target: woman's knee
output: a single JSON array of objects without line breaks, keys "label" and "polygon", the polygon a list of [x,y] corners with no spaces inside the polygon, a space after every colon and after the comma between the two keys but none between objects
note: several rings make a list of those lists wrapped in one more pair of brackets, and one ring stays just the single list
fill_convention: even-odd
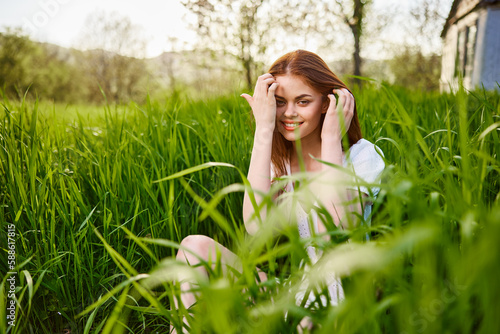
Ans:
[{"label": "woman's knee", "polygon": [[259,280],[260,282],[264,282],[267,281],[267,274],[261,270],[257,268],[258,276],[259,276]]},{"label": "woman's knee", "polygon": [[194,258],[198,257],[204,260],[206,260],[210,251],[214,246],[215,242],[214,240],[206,236],[202,235],[189,235],[182,240],[180,244],[181,248],[179,250],[177,255],[177,259],[183,261],[190,260],[191,263]]}]

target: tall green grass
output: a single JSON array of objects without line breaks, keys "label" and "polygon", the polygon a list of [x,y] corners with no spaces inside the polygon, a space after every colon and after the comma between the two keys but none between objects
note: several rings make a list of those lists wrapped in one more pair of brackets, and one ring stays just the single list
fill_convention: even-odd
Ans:
[{"label": "tall green grass", "polygon": [[[2,246],[0,312],[0,331],[11,333],[61,333],[68,328],[73,333],[115,332],[146,333],[167,333],[171,322],[179,328],[182,316],[190,317],[191,332],[240,333],[293,333],[303,315],[312,317],[316,333],[385,333],[458,332],[491,333],[500,331],[500,320],[495,311],[500,288],[497,283],[500,225],[499,94],[480,92],[449,94],[414,92],[382,86],[367,86],[355,93],[364,137],[378,145],[384,153],[387,166],[370,226],[360,226],[351,230],[331,230],[332,243],[324,243],[320,237],[312,240],[325,251],[325,265],[342,275],[347,299],[337,307],[306,308],[295,305],[293,293],[301,279],[298,263],[305,256],[304,243],[292,227],[283,226],[279,238],[267,227],[256,239],[245,236],[241,215],[243,182],[248,168],[253,137],[252,118],[244,99],[234,96],[198,101],[182,98],[119,107],[107,106],[98,113],[86,110],[72,117],[64,116],[65,108],[35,103],[5,101],[0,121],[0,213],[2,245],[6,245],[6,224],[15,223],[17,232],[18,298],[16,327],[9,328],[5,320],[6,249]],[[200,298],[194,309],[169,311],[172,298],[179,293],[175,280],[179,272],[197,273],[172,261],[181,239],[189,234],[207,234],[241,255],[243,272],[224,273],[220,266],[211,267],[211,280],[199,280]],[[279,206],[272,211],[264,226],[283,223],[283,213]],[[255,266],[267,272],[269,280],[263,283],[255,279]],[[372,241],[363,241],[368,232]]]}]

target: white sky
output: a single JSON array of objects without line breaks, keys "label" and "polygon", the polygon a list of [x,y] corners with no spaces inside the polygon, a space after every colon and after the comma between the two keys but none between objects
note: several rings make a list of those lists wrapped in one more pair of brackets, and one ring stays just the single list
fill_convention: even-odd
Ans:
[{"label": "white sky", "polygon": [[[35,40],[52,43],[67,47],[78,47],[77,41],[84,27],[85,21],[88,15],[98,10],[108,12],[117,12],[122,16],[128,16],[134,24],[141,27],[148,43],[148,48],[145,53],[147,57],[154,57],[165,51],[170,51],[171,47],[168,41],[169,36],[177,38],[179,42],[178,48],[187,48],[194,43],[196,37],[195,32],[190,29],[188,22],[193,20],[193,16],[189,14],[179,0],[63,0],[0,0],[0,32],[6,27],[24,27],[25,31]],[[388,8],[397,6],[400,10],[405,11],[414,0],[375,0],[376,5]],[[396,29],[400,23],[395,23],[396,28],[384,34],[391,40],[397,41],[405,39],[403,29]],[[451,6],[452,0],[443,0],[442,3],[447,7]],[[396,15],[394,22],[404,19],[404,15]],[[381,40],[386,41],[387,37],[380,36]],[[381,53],[374,50],[368,53]]]},{"label": "white sky", "polygon": [[83,29],[87,16],[97,10],[108,12],[117,12],[122,16],[130,17],[132,23],[143,28],[143,34],[148,42],[148,49],[146,53],[148,57],[153,57],[170,50],[168,36],[175,37],[179,40],[179,47],[184,42],[189,43],[195,39],[195,33],[188,28],[189,14],[179,0],[95,0],[0,0],[0,30],[4,30],[6,26],[13,27],[24,27],[25,31],[35,40],[52,43],[67,47],[77,47],[77,40]]}]

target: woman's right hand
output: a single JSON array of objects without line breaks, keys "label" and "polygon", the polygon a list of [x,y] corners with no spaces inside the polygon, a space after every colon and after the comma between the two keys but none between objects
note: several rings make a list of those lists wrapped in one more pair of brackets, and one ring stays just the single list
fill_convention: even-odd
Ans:
[{"label": "woman's right hand", "polygon": [[240,95],[246,99],[252,109],[257,128],[264,128],[274,130],[276,115],[276,105],[275,92],[279,84],[271,74],[267,73],[260,76],[257,81],[253,96],[246,94]]}]

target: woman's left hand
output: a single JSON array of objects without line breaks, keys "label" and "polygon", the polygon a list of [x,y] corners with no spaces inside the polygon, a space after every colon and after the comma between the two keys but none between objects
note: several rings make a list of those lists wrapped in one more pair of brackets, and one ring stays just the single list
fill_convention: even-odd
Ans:
[{"label": "woman's left hand", "polygon": [[[328,95],[330,102],[324,121],[321,136],[323,140],[328,139],[332,139],[341,140],[346,131],[349,129],[354,113],[355,100],[352,94],[347,90],[346,88],[332,90],[338,95],[338,104],[337,100],[333,94]],[[342,122],[344,123],[345,127],[342,127]]]}]

